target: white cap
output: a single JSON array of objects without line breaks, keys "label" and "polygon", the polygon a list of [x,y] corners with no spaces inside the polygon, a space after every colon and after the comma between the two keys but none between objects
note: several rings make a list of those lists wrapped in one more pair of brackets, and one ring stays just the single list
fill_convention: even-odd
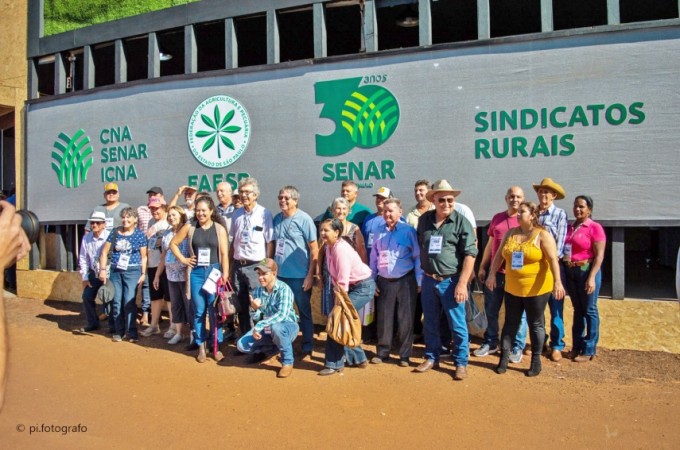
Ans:
[{"label": "white cap", "polygon": [[104,212],[98,211],[94,211],[91,215],[89,219],[90,222],[104,222],[106,221],[106,217]]}]

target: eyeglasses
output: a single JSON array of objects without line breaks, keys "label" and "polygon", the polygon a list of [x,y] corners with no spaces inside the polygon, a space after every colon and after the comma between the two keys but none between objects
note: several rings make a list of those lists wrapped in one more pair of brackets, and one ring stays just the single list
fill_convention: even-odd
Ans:
[{"label": "eyeglasses", "polygon": [[439,204],[443,204],[445,203],[449,204],[453,204],[455,200],[454,198],[450,197],[445,197],[443,198],[439,198],[438,201]]},{"label": "eyeglasses", "polygon": [[110,190],[105,192],[105,195],[109,195],[116,194],[119,192],[114,190]]},{"label": "eyeglasses", "polygon": [[278,196],[278,200],[285,200],[287,201],[292,199],[292,197],[288,196]]},{"label": "eyeglasses", "polygon": [[239,191],[239,195],[242,196],[246,197],[251,195],[254,194],[254,191]]}]

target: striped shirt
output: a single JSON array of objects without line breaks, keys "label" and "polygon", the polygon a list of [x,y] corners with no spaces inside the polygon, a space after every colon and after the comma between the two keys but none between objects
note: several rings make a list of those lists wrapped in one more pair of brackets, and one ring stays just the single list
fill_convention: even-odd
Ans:
[{"label": "striped shirt", "polygon": [[566,212],[562,209],[557,207],[553,204],[545,211],[539,212],[538,221],[545,229],[549,231],[555,240],[557,247],[558,259],[562,258],[564,254],[564,246],[566,238],[568,221]]},{"label": "striped shirt", "polygon": [[95,237],[93,232],[89,232],[84,235],[81,242],[81,246],[79,256],[79,270],[82,280],[84,281],[88,280],[89,271],[92,270],[97,275],[99,271],[99,261],[101,250],[106,242],[110,232],[104,229],[98,238]]}]

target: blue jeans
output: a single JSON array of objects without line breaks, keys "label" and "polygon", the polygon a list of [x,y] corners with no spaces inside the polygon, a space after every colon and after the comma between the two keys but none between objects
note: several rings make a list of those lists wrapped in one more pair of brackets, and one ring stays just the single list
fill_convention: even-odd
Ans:
[{"label": "blue jeans", "polygon": [[[221,269],[217,262],[212,265],[192,268],[190,276],[190,281],[191,303],[193,307],[193,331],[196,344],[201,345],[209,339],[207,328],[207,323],[208,317],[215,318],[214,307],[215,294],[210,294],[201,288],[207,279],[209,274],[213,268]],[[211,328],[211,333],[217,329],[219,343],[223,342],[222,328],[214,325]]]},{"label": "blue jeans", "polygon": [[113,318],[115,334],[122,337],[126,332],[129,339],[138,339],[136,323],[137,307],[136,303],[137,285],[142,272],[140,266],[133,266],[124,271],[114,268],[111,269],[110,279],[114,286],[115,291],[113,301]]},{"label": "blue jeans", "polygon": [[313,349],[313,324],[311,304],[311,289],[307,291],[302,290],[304,279],[298,278],[291,278],[279,277],[279,279],[290,287],[293,293],[300,319],[300,327],[303,339],[302,344],[302,352],[311,352]]},{"label": "blue jeans", "polygon": [[[564,303],[563,300],[558,300],[551,294],[548,304],[551,318],[550,341],[550,347],[554,350],[560,350],[564,349],[565,345],[564,339],[565,335],[564,327],[563,308]],[[561,279],[564,285],[565,275],[565,268],[562,262],[558,263],[560,267]]]},{"label": "blue jeans", "polygon": [[[346,358],[348,365],[363,363],[367,358],[361,346],[354,348],[345,347],[338,343],[327,337],[326,341],[325,356],[325,368],[338,369],[344,367]],[[348,295],[350,299],[357,311],[369,302],[375,293],[375,283],[372,278],[368,278],[349,287]]]},{"label": "blue jeans", "polygon": [[[484,286],[484,293],[485,301],[484,306],[488,321],[488,325],[484,335],[484,344],[488,344],[491,349],[498,347],[499,343],[499,312],[505,296],[505,273],[496,273],[496,287],[493,292]],[[519,329],[515,337],[512,350],[523,350],[525,346],[528,328],[526,318],[526,312],[523,312]]]},{"label": "blue jeans", "polygon": [[596,348],[599,338],[599,315],[597,304],[601,283],[601,270],[595,275],[595,289],[592,294],[586,294],[585,284],[590,273],[589,270],[582,270],[582,267],[574,267],[572,268],[566,268],[566,289],[571,299],[574,311],[572,331],[573,339],[573,351],[579,354],[583,354],[587,356],[591,356],[596,354]]},{"label": "blue jeans", "polygon": [[96,306],[95,299],[98,291],[102,284],[102,283],[91,269],[88,273],[88,279],[91,287],[85,287],[82,294],[83,306],[86,318],[87,328],[99,328],[99,319],[96,310]]},{"label": "blue jeans", "polygon": [[141,306],[142,312],[150,313],[150,307],[151,301],[150,299],[149,276],[146,276],[141,288],[142,296],[142,302]]},{"label": "blue jeans", "polygon": [[446,316],[452,333],[454,346],[452,356],[456,366],[467,366],[469,354],[469,338],[466,319],[465,303],[457,303],[454,297],[454,292],[459,276],[455,275],[439,282],[427,276],[423,276],[421,294],[422,305],[424,317],[425,358],[438,362],[441,350],[441,341],[439,327],[440,312],[443,310]]},{"label": "blue jeans", "polygon": [[298,324],[294,322],[280,322],[272,325],[270,334],[261,333],[262,337],[256,341],[252,335],[254,330],[252,329],[238,340],[237,345],[237,349],[243,353],[262,353],[268,355],[280,353],[282,365],[292,365],[294,361],[293,347],[292,344],[296,338],[299,330]]}]

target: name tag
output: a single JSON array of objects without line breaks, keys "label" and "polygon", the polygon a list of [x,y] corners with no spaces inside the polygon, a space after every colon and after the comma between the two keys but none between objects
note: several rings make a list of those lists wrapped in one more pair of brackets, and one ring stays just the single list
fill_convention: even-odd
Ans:
[{"label": "name tag", "polygon": [[523,268],[523,262],[524,256],[523,252],[518,251],[514,251],[512,254],[511,267],[514,270],[518,270]]},{"label": "name tag", "polygon": [[114,219],[112,218],[107,218],[105,219],[106,229],[108,230],[112,229],[114,225]]},{"label": "name tag", "polygon": [[572,245],[570,242],[569,244],[565,244],[563,249],[564,251],[564,260],[567,261],[571,261],[572,251]]},{"label": "name tag", "polygon": [[276,247],[275,256],[282,258],[283,258],[284,254],[285,245],[285,241],[284,239],[280,239],[276,241]]},{"label": "name tag", "polygon": [[210,248],[207,248],[203,247],[198,249],[197,261],[197,265],[200,266],[206,266],[210,265]]},{"label": "name tag", "polygon": [[369,233],[367,243],[368,248],[371,248],[373,244],[374,239],[374,235],[373,233]]},{"label": "name tag", "polygon": [[250,242],[251,237],[250,232],[250,230],[245,229],[241,234],[241,243],[245,245],[248,245]]},{"label": "name tag", "polygon": [[430,241],[430,243],[428,253],[431,254],[440,254],[442,250],[443,241],[443,237],[441,236],[431,236]]},{"label": "name tag", "polygon": [[154,250],[152,249],[156,249],[157,245],[157,235],[156,237],[155,235],[148,239],[148,248]]},{"label": "name tag", "polygon": [[379,255],[378,266],[380,268],[386,268],[388,267],[389,259],[389,254],[388,250],[382,250]]},{"label": "name tag", "polygon": [[117,269],[125,271],[128,267],[130,259],[130,255],[128,254],[120,254],[119,257],[116,267],[117,267]]}]

